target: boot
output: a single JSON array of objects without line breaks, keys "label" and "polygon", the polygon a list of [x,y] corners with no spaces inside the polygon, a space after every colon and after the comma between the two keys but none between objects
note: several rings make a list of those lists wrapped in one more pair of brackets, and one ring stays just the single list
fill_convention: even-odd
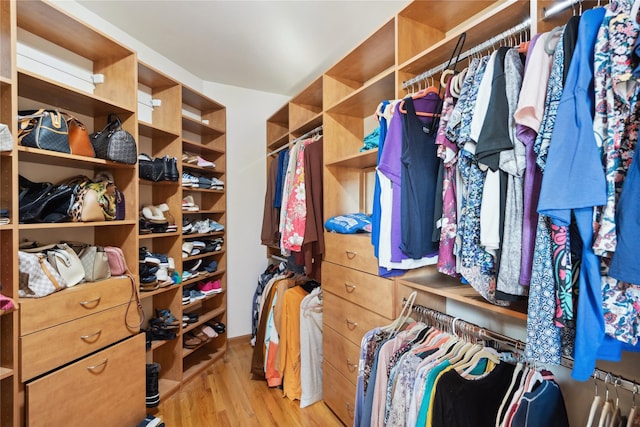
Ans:
[{"label": "boot", "polygon": [[160,365],[157,363],[146,364],[146,407],[150,408],[159,406],[160,401],[159,387],[158,383],[159,379]]}]

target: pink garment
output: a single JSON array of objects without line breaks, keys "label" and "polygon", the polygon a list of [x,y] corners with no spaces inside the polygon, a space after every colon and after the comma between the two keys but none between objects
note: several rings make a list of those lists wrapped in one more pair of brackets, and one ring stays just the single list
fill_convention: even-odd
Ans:
[{"label": "pink garment", "polygon": [[306,205],[304,153],[305,146],[313,142],[313,138],[300,142],[300,147],[297,153],[295,172],[293,179],[292,190],[286,205],[286,210],[285,221],[282,232],[282,247],[287,250],[299,252],[302,247],[306,226],[306,216],[307,212]]}]

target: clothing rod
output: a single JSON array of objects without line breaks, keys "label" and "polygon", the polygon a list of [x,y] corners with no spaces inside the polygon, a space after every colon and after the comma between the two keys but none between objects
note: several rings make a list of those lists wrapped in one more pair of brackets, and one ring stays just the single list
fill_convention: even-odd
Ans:
[{"label": "clothing rod", "polygon": [[291,145],[301,140],[319,132],[323,129],[323,125],[321,125],[306,133],[301,136],[296,138],[288,143],[272,151],[267,154],[268,157],[278,153],[279,152],[290,147],[290,145]]},{"label": "clothing rod", "polygon": [[582,0],[564,0],[559,3],[557,3],[552,6],[548,8],[544,7],[543,10],[543,20],[545,20],[569,8],[569,7],[573,7],[577,4],[582,2]]},{"label": "clothing rod", "polygon": [[[523,350],[526,344],[519,340],[487,329],[431,308],[426,307],[418,304],[413,304],[411,308],[419,314],[429,315],[433,313],[433,320],[437,323],[445,323],[452,332],[461,331],[462,335],[472,333],[476,338],[483,339],[494,340],[511,346],[517,349]],[[592,377],[605,382],[613,387],[617,387],[633,393],[640,393],[640,384],[632,380],[627,379],[613,373],[604,371],[595,367]],[[573,360],[566,356],[562,356],[560,365],[566,368],[573,369]],[[403,305],[407,303],[407,298],[403,298]]]},{"label": "clothing rod", "polygon": [[[529,18],[523,22],[464,52],[458,56],[458,62],[466,58],[486,49],[507,38],[530,28],[531,22]],[[421,74],[402,83],[402,89],[404,90],[444,70],[450,62],[447,61],[422,73]]]},{"label": "clothing rod", "polygon": [[288,260],[285,258],[281,256],[275,255],[270,255],[270,257],[276,260],[283,262],[287,262]]}]

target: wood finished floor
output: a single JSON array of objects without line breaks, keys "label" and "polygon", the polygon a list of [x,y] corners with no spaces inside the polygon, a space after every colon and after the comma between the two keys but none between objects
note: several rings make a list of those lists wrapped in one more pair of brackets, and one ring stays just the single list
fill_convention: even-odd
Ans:
[{"label": "wood finished floor", "polygon": [[226,363],[223,359],[215,362],[210,368],[187,383],[181,391],[162,401],[155,415],[161,417],[167,427],[215,427],[220,426],[239,427],[250,426],[309,427],[313,426],[328,427],[343,425],[322,401],[303,409],[299,409],[299,401],[293,401],[282,396],[282,390],[269,388],[265,381],[253,381],[249,372],[252,352],[248,337],[229,341]]}]

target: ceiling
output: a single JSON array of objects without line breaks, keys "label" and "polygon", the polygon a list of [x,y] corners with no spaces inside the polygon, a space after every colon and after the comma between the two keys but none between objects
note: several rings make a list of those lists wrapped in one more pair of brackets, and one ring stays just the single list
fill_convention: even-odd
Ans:
[{"label": "ceiling", "polygon": [[327,0],[313,1],[169,0],[75,0],[80,4],[149,47],[203,80],[292,96],[297,93],[390,19],[410,1],[406,0]]}]

